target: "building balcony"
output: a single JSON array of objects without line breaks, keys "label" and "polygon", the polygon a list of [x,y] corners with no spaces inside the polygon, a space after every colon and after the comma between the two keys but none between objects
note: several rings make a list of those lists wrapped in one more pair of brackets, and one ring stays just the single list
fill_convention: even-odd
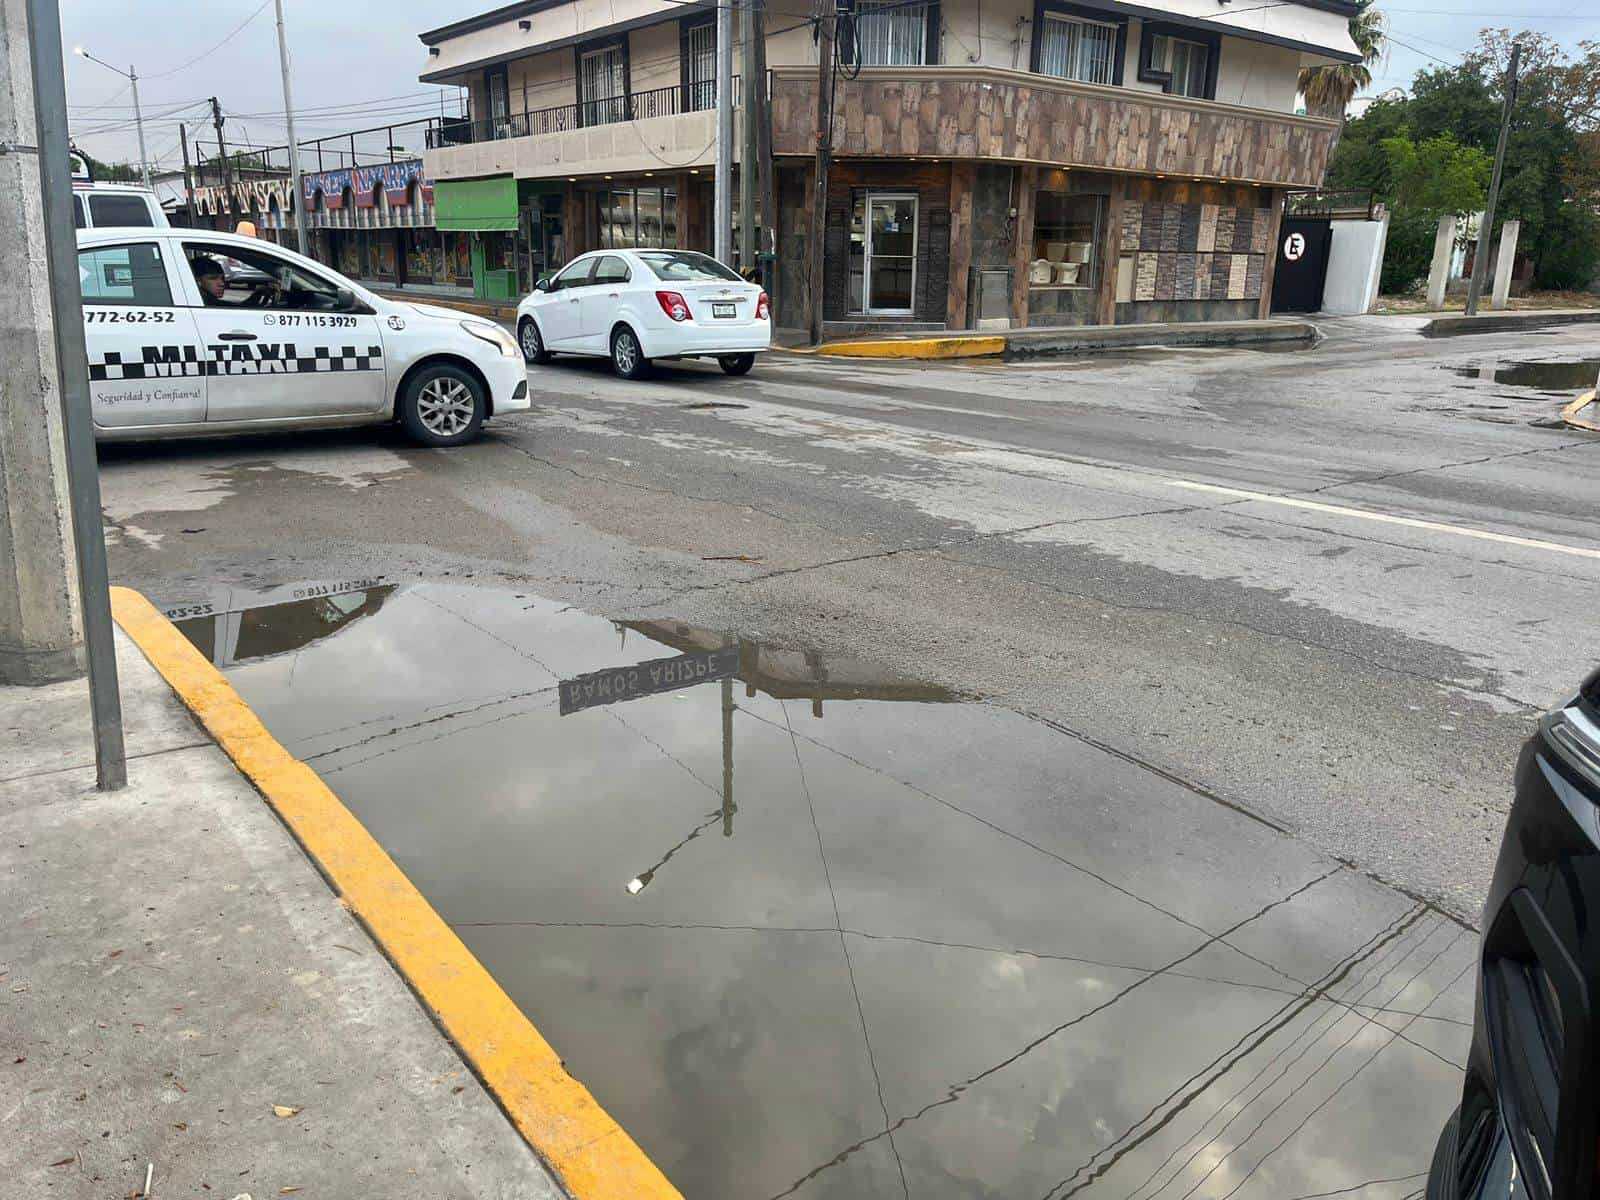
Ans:
[{"label": "building balcony", "polygon": [[[864,67],[858,78],[837,80],[832,127],[834,153],[837,157],[984,159],[1293,188],[1320,187],[1338,127],[1337,122],[1122,87],[1090,84],[1024,72],[978,66]],[[817,83],[815,67],[776,67],[771,71],[772,141],[774,155],[813,155]]]},{"label": "building balcony", "polygon": [[[509,173],[520,178],[547,178],[568,174],[589,174],[686,169],[712,164],[715,156],[715,87],[711,84],[666,87],[511,114],[499,120],[446,119],[428,133],[426,160],[430,177],[439,181]],[[734,79],[736,104],[739,78]]]}]

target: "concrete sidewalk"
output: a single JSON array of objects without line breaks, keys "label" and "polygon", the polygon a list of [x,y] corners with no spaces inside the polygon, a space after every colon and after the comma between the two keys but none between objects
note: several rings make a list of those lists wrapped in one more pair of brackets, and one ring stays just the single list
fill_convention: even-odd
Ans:
[{"label": "concrete sidewalk", "polygon": [[153,1166],[152,1196],[355,1198],[391,1196],[555,1199],[565,1194],[265,803],[127,638],[118,632],[118,655],[130,761],[130,787],[110,796],[95,792],[85,685],[0,689],[0,906],[7,915],[0,957],[0,1169],[6,1196],[138,1197]]}]

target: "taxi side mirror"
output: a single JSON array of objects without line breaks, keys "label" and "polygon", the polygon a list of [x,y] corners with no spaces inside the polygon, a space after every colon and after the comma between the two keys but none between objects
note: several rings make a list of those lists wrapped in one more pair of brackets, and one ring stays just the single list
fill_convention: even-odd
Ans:
[{"label": "taxi side mirror", "polygon": [[336,311],[343,313],[362,315],[370,314],[372,310],[357,298],[353,292],[346,288],[339,288],[336,294]]},{"label": "taxi side mirror", "polygon": [[550,276],[541,276],[535,281],[534,290],[540,292],[550,292]]}]

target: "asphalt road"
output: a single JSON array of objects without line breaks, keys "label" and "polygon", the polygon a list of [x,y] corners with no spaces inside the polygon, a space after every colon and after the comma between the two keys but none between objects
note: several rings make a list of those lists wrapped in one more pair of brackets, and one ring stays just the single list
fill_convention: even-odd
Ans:
[{"label": "asphalt road", "polygon": [[365,432],[103,448],[101,457],[113,576],[166,605],[293,581],[377,578],[392,582],[506,583],[608,616],[669,617],[866,661],[1036,717],[1144,768],[1152,790],[1124,792],[1121,803],[1150,806],[1169,784],[1236,809],[1472,921],[1488,880],[1518,746],[1538,715],[1600,660],[1600,625],[1591,616],[1600,574],[1600,437],[1545,425],[1574,390],[1495,380],[1495,362],[1594,359],[1594,328],[1428,342],[1392,324],[1352,321],[1311,352],[1185,351],[1015,365],[883,365],[773,354],[742,380],[696,364],[662,371],[652,383],[624,383],[601,364],[563,361],[532,371],[536,411],[494,424],[480,443],[452,452],[419,451],[394,434]]}]

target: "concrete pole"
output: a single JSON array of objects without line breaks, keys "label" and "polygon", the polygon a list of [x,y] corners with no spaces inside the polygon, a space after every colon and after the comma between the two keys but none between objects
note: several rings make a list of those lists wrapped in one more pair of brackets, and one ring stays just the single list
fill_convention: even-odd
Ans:
[{"label": "concrete pole", "polygon": [[0,261],[8,266],[0,275],[0,684],[43,684],[77,677],[83,673],[62,412],[57,391],[57,375],[39,157],[33,149],[40,143],[33,102],[25,0],[0,0],[0,141],[29,149],[0,155]]},{"label": "concrete pole", "polygon": [[[296,229],[298,253],[308,256],[306,225],[303,214],[302,177],[298,143],[296,138],[291,90],[289,59],[283,16],[283,0],[275,0],[277,32],[285,109],[287,133],[293,192],[292,213]],[[388,140],[392,146],[392,130]]]},{"label": "concrete pole", "polygon": [[1489,243],[1493,233],[1495,213],[1501,182],[1511,116],[1517,98],[1520,45],[1513,42],[1503,88],[1504,93],[1501,124],[1486,203],[1479,229],[1472,273],[1465,308],[1465,316],[1476,316],[1487,268]]},{"label": "concrete pole", "polygon": [[838,10],[837,0],[817,0],[818,56],[814,175],[811,196],[810,230],[807,249],[808,307],[807,314],[811,345],[822,343],[825,315],[824,288],[825,258],[824,249],[825,223],[832,144],[832,78],[835,54],[834,25]]},{"label": "concrete pole", "polygon": [[759,86],[763,83],[756,65],[756,0],[741,0],[740,9],[741,23],[741,82],[742,134],[739,161],[740,265],[747,278],[758,281],[757,260],[757,187],[759,167],[759,149],[758,130],[760,121]]},{"label": "concrete pole", "polygon": [[1429,310],[1438,310],[1442,308],[1446,297],[1450,267],[1457,227],[1457,217],[1451,214],[1440,216],[1427,287],[1427,301]]},{"label": "concrete pole", "polygon": [[130,65],[128,74],[134,110],[143,186],[148,189],[152,186],[145,141],[136,70]]},{"label": "concrete pole", "polygon": [[734,25],[732,18],[732,0],[722,0],[717,6],[715,34],[716,44],[716,155],[714,175],[714,258],[725,264],[732,264],[733,258],[731,210],[732,206],[733,105],[732,66],[733,59]]},{"label": "concrete pole", "polygon": [[1507,308],[1514,267],[1515,257],[1520,230],[1520,220],[1508,220],[1502,224],[1495,266],[1490,309],[1501,310]]}]

